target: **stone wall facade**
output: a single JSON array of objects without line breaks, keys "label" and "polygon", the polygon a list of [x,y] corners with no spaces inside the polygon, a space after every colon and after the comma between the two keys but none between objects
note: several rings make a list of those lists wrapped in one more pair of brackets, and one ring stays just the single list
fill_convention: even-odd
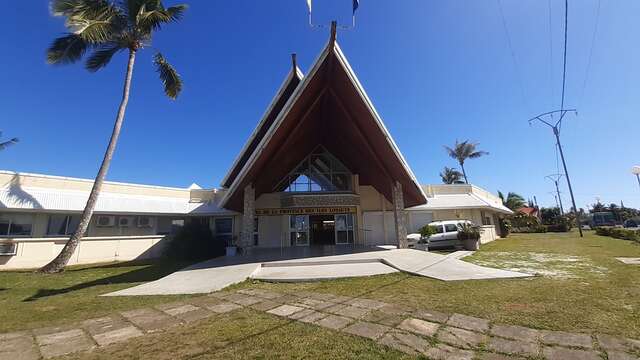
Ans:
[{"label": "stone wall facade", "polygon": [[395,229],[395,233],[397,240],[398,248],[408,248],[407,236],[406,219],[406,214],[403,195],[402,185],[397,181],[392,185],[393,206],[394,218]]},{"label": "stone wall facade", "polygon": [[247,185],[244,190],[244,199],[243,212],[242,229],[240,237],[241,238],[239,246],[243,248],[247,248],[253,246],[254,227],[255,209],[255,188],[251,185]]}]

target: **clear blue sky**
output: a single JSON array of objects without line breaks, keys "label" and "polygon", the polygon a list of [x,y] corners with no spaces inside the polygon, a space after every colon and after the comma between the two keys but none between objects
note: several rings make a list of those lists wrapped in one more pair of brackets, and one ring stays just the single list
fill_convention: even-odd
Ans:
[{"label": "clear blue sky", "polygon": [[[467,163],[470,180],[488,190],[516,191],[527,198],[536,195],[540,205],[552,205],[551,184],[543,176],[556,172],[556,158],[551,130],[540,125],[528,126],[527,118],[560,106],[564,1],[551,0],[551,20],[547,0],[501,0],[516,60],[512,57],[496,0],[470,1],[383,1],[361,0],[356,31],[340,32],[338,41],[407,160],[422,183],[438,183],[442,166],[456,166],[441,146],[470,138],[491,155]],[[260,1],[256,0],[212,1],[190,0],[190,9],[181,24],[167,26],[153,42],[182,74],[186,88],[175,103],[165,98],[151,63],[151,49],[137,58],[130,103],[118,148],[108,176],[109,180],[185,187],[194,182],[206,187],[217,187],[291,66],[288,54],[295,51],[305,72],[328,39],[328,31],[308,29],[305,0]],[[107,69],[91,75],[80,65],[56,67],[45,64],[45,50],[52,39],[64,31],[62,19],[50,17],[47,1],[14,1],[0,25],[5,51],[0,52],[0,125],[5,137],[18,136],[22,142],[0,154],[0,169],[93,178],[105,149],[121,93],[125,57],[122,53]],[[640,1],[602,1],[599,25],[585,88],[585,78],[596,18],[597,0],[570,0],[567,90],[566,105],[579,108],[579,117],[568,116],[562,135],[579,208],[600,200],[640,207],[640,191],[629,169],[640,162],[638,155],[640,75]],[[351,0],[315,0],[316,21],[327,23],[334,18],[349,22]],[[570,203],[568,193],[563,185],[565,207]]]}]

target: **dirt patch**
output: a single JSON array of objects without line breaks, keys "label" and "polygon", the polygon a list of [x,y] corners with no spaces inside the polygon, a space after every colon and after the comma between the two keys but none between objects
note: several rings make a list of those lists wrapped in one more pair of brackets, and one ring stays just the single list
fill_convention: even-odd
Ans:
[{"label": "dirt patch", "polygon": [[588,275],[604,276],[609,272],[608,268],[600,266],[596,266],[588,257],[549,253],[539,253],[531,252],[527,253],[513,252],[486,252],[482,253],[478,253],[474,256],[465,260],[479,265],[498,268],[549,277],[563,279],[574,279],[584,277]]}]

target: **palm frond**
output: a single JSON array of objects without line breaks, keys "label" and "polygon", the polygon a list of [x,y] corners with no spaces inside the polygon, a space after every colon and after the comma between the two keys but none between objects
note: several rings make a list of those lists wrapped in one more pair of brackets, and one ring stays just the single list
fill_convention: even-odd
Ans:
[{"label": "palm frond", "polygon": [[4,150],[5,149],[9,146],[13,145],[19,142],[19,139],[17,138],[13,138],[9,140],[4,142],[0,142],[0,150]]},{"label": "palm frond", "polygon": [[182,81],[179,75],[176,71],[166,60],[161,53],[157,52],[154,58],[154,62],[156,69],[163,84],[164,88],[165,94],[172,99],[176,99],[182,89]]},{"label": "palm frond", "polygon": [[146,5],[143,5],[136,19],[136,25],[141,29],[143,33],[150,33],[161,29],[162,25],[174,22],[178,22],[183,16],[187,8],[187,5],[177,5],[164,9],[161,5],[157,9],[149,10]]},{"label": "palm frond", "polygon": [[90,46],[83,38],[76,34],[68,34],[68,35],[55,39],[47,51],[47,62],[51,64],[62,64],[73,63],[80,60]]},{"label": "palm frond", "polygon": [[96,72],[102,68],[107,66],[110,61],[115,54],[123,49],[122,44],[114,43],[110,43],[100,47],[99,49],[95,50],[87,60],[85,67],[88,71],[92,72]]},{"label": "palm frond", "polygon": [[483,151],[476,151],[469,154],[468,157],[474,159],[474,158],[478,158],[485,155],[489,155],[489,152]]}]

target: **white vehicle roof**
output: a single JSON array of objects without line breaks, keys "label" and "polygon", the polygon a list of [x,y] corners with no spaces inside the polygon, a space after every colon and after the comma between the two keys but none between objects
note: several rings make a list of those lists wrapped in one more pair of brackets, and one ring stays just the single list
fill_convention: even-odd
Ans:
[{"label": "white vehicle roof", "polygon": [[443,225],[450,224],[470,223],[473,223],[469,220],[447,220],[443,221],[437,221],[429,223],[428,225],[433,226]]}]

